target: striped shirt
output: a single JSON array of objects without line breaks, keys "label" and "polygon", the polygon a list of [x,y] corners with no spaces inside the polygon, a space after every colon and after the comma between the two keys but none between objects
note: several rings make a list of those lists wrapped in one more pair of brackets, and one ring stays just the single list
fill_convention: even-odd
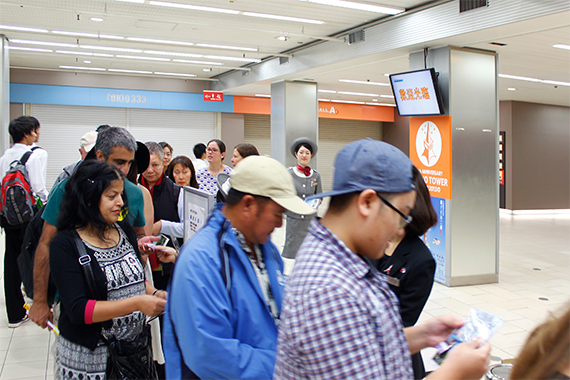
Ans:
[{"label": "striped shirt", "polygon": [[281,317],[274,379],[413,379],[408,345],[403,332],[397,297],[390,290],[385,276],[371,268],[318,220],[314,218],[307,236],[298,254],[294,269],[287,284]]}]

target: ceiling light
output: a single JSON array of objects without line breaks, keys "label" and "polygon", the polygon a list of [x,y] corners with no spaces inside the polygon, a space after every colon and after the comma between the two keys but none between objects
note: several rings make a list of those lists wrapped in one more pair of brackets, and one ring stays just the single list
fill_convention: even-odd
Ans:
[{"label": "ceiling light", "polygon": [[570,50],[570,45],[560,44],[556,44],[552,46],[555,48],[566,49]]},{"label": "ceiling light", "polygon": [[187,57],[200,58],[204,56],[200,54],[185,53],[173,52],[164,51],[144,50],[145,55],[146,54],[162,55],[173,56],[178,56]]},{"label": "ceiling light", "polygon": [[172,61],[168,58],[152,57],[133,56],[127,55],[116,55],[116,58],[132,59],[143,60],[160,61],[167,62]]},{"label": "ceiling light", "polygon": [[277,36],[279,37],[274,37],[277,39],[281,41],[287,41],[288,39],[288,37],[286,36]]},{"label": "ceiling light", "polygon": [[397,107],[396,106],[395,104],[381,103],[375,103],[367,102],[364,104],[368,105],[383,106]]},{"label": "ceiling light", "polygon": [[372,99],[373,102],[377,102],[379,100],[377,99]]},{"label": "ceiling light", "polygon": [[318,101],[326,102],[330,102],[332,100],[328,99],[320,99],[319,97]]},{"label": "ceiling light", "polygon": [[549,80],[544,80],[536,78],[524,77],[505,74],[498,74],[499,77],[503,78],[519,80],[534,82],[538,83],[551,84],[556,86],[559,85],[566,86],[570,86],[570,82],[566,82]]},{"label": "ceiling light", "polygon": [[144,0],[116,0],[114,1],[124,2],[135,3],[144,4]]},{"label": "ceiling light", "polygon": [[225,60],[235,61],[246,62],[254,62],[258,63],[261,62],[261,59],[253,58],[249,58],[233,57],[225,56],[209,55],[205,55],[204,58],[214,59]]},{"label": "ceiling light", "polygon": [[133,70],[121,69],[108,69],[108,71],[113,72],[131,73],[144,74],[152,74],[152,72],[150,71]]},{"label": "ceiling light", "polygon": [[334,6],[365,11],[387,14],[393,15],[404,12],[406,9],[399,8],[387,7],[353,2],[341,0],[300,0],[303,1],[307,1],[318,4]]},{"label": "ceiling light", "polygon": [[203,68],[202,70],[205,72],[210,72],[213,70],[210,68]]},{"label": "ceiling light", "polygon": [[9,46],[9,49],[12,50],[30,51],[35,52],[49,52],[49,53],[53,52],[52,50],[48,49],[37,48],[21,47],[13,46]]},{"label": "ceiling light", "polygon": [[255,94],[256,97],[265,97],[269,98],[272,96],[268,94]]},{"label": "ceiling light", "polygon": [[91,62],[92,61],[86,60],[84,60],[83,63],[90,64]]},{"label": "ceiling light", "polygon": [[96,22],[100,22],[104,21],[104,19],[100,17],[91,17],[90,20]]},{"label": "ceiling light", "polygon": [[66,54],[75,55],[91,56],[104,57],[112,57],[114,56],[110,54],[98,53],[86,52],[70,51],[66,51],[56,50],[56,53]]},{"label": "ceiling light", "polygon": [[367,81],[353,80],[343,79],[339,79],[339,82],[350,83],[361,84],[374,85],[381,86],[385,86],[389,87],[391,85],[387,83],[375,82]]},{"label": "ceiling light", "polygon": [[43,29],[31,28],[27,27],[23,27],[4,25],[0,25],[0,29],[12,30],[28,32],[47,33],[48,33],[48,30]]},{"label": "ceiling light", "polygon": [[141,53],[144,51],[140,49],[125,48],[111,47],[92,45],[81,45],[78,47],[85,49],[102,50],[115,51],[133,53]]},{"label": "ceiling light", "polygon": [[386,77],[389,77],[391,75],[387,73],[383,75]]},{"label": "ceiling light", "polygon": [[202,11],[215,12],[229,14],[238,14],[241,12],[234,10],[226,9],[209,7],[193,5],[184,4],[167,2],[157,1],[150,1],[149,4],[154,5],[161,6],[178,8],[194,10]]},{"label": "ceiling light", "polygon": [[354,92],[350,92],[338,91],[338,94],[347,95],[362,96],[366,96],[377,97],[380,95],[378,94],[364,93]]},{"label": "ceiling light", "polygon": [[77,45],[75,44],[61,43],[54,42],[40,41],[27,40],[17,39],[11,39],[10,42],[20,44],[26,44],[37,45],[50,46],[71,47],[77,47]]},{"label": "ceiling light", "polygon": [[131,37],[127,37],[127,40],[135,41],[140,42],[146,42],[160,44],[168,44],[175,45],[188,46],[192,46],[195,44],[188,42],[169,40],[155,39],[147,38]]},{"label": "ceiling light", "polygon": [[506,89],[509,91],[516,91],[516,88],[510,87]]},{"label": "ceiling light", "polygon": [[318,89],[318,92],[327,93],[336,93],[336,91],[330,90]]},{"label": "ceiling light", "polygon": [[175,73],[161,72],[154,72],[154,74],[159,75],[177,76],[191,77],[195,77],[198,75],[192,74]]},{"label": "ceiling light", "polygon": [[343,103],[358,104],[365,104],[365,102],[356,101],[340,100],[331,100],[331,102],[339,103]]},{"label": "ceiling light", "polygon": [[287,21],[307,23],[320,25],[325,23],[324,21],[309,19],[300,18],[285,16],[277,15],[265,14],[250,12],[243,12],[242,14],[245,16],[273,19]]},{"label": "ceiling light", "polygon": [[82,37],[95,38],[117,39],[124,39],[124,37],[120,36],[111,35],[107,35],[92,33],[73,32],[65,31],[52,31],[53,34],[66,35]]},{"label": "ceiling light", "polygon": [[197,43],[196,46],[203,47],[213,48],[224,49],[235,50],[254,51],[254,52],[259,50],[256,48],[239,47],[235,46],[221,45],[209,44]]},{"label": "ceiling light", "polygon": [[69,69],[78,70],[83,70],[100,71],[106,71],[106,69],[102,68],[88,67],[70,66],[59,66],[59,68]]},{"label": "ceiling light", "polygon": [[223,63],[219,62],[198,61],[192,60],[174,59],[173,58],[172,62],[185,63],[199,64],[211,66],[212,65],[223,65]]},{"label": "ceiling light", "polygon": [[385,98],[392,98],[393,100],[394,96],[390,95],[380,95],[380,97]]}]

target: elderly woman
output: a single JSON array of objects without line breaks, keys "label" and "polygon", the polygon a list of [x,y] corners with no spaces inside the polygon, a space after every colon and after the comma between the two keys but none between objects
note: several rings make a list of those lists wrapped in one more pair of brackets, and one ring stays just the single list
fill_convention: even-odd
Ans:
[{"label": "elderly woman", "polygon": [[[310,168],[309,164],[313,155],[317,153],[318,148],[316,143],[312,140],[308,138],[303,137],[294,140],[291,146],[291,153],[296,157],[298,164],[294,167],[287,168],[292,176],[298,196],[304,200],[309,197],[318,193],[322,192],[322,187],[320,174],[316,171]],[[282,255],[286,258],[294,259],[299,248],[307,233],[311,218],[287,211],[286,237]]]},{"label": "elderly woman", "polygon": [[199,169],[196,174],[199,185],[199,189],[204,191],[212,195],[216,195],[219,189],[216,179],[217,175],[221,173],[230,174],[233,170],[229,167],[223,164],[222,162],[226,154],[226,145],[220,140],[214,139],[208,142],[206,151],[208,163],[208,167]]}]

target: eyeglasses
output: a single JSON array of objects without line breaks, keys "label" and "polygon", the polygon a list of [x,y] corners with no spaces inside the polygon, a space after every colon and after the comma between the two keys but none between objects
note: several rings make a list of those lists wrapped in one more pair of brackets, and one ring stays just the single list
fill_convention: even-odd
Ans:
[{"label": "eyeglasses", "polygon": [[206,151],[210,153],[216,153],[220,151],[217,149],[207,148]]},{"label": "eyeglasses", "polygon": [[399,228],[403,228],[407,225],[412,222],[413,218],[412,216],[408,215],[407,216],[404,214],[389,202],[384,198],[377,192],[378,197],[390,208],[400,215],[403,219],[400,223]]}]

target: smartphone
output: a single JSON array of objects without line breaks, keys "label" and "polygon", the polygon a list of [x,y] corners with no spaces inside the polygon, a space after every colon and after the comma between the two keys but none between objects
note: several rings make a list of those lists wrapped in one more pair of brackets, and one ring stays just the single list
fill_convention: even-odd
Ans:
[{"label": "smartphone", "polygon": [[161,234],[160,236],[159,234],[159,240],[155,242],[147,243],[146,243],[149,247],[162,246],[166,246],[168,243],[170,239],[165,235]]}]

